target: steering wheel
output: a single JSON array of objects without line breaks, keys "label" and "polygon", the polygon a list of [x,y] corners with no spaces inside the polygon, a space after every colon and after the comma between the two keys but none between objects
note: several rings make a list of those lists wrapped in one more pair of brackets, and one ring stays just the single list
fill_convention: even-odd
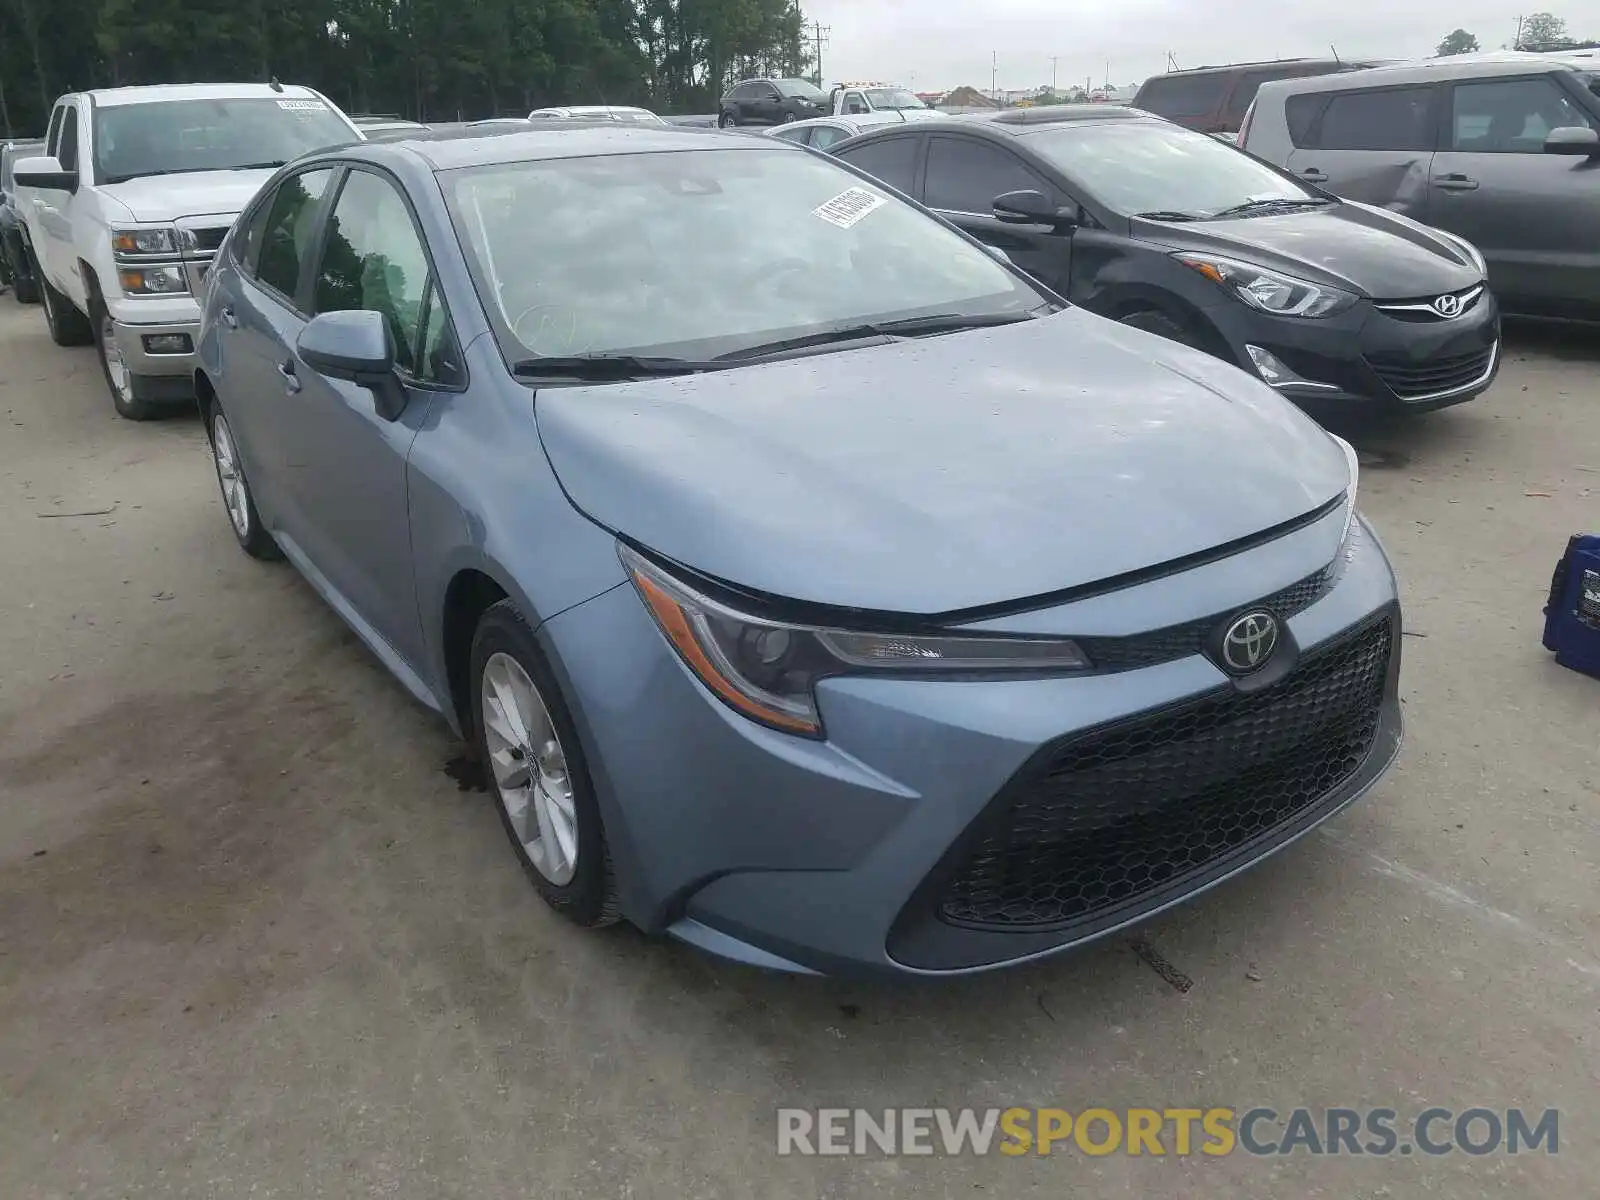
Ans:
[{"label": "steering wheel", "polygon": [[510,323],[511,332],[531,351],[541,357],[567,356],[586,352],[592,343],[592,336],[584,329],[576,309],[559,304],[539,303],[523,309]]}]

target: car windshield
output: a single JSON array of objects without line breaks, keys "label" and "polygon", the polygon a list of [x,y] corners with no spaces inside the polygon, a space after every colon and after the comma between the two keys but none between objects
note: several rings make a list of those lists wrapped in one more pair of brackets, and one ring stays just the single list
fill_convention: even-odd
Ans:
[{"label": "car windshield", "polygon": [[864,323],[930,316],[1021,317],[1049,301],[978,246],[825,158],[774,147],[611,155],[478,166],[442,173],[440,178],[477,286],[509,362],[559,356],[630,354],[702,359]]},{"label": "car windshield", "polygon": [[872,108],[886,110],[923,109],[927,106],[908,90],[897,88],[868,88],[865,93]]},{"label": "car windshield", "polygon": [[98,180],[112,184],[141,176],[277,165],[311,151],[356,140],[356,135],[337,112],[320,99],[287,96],[280,98],[240,98],[177,100],[111,106],[97,105],[94,110],[95,167]]},{"label": "car windshield", "polygon": [[1289,179],[1237,149],[1214,138],[1173,125],[1151,121],[1119,121],[1102,124],[1047,129],[1028,135],[1028,144],[1056,166],[1091,199],[1124,216],[1158,212],[1202,219],[1260,201],[1319,201],[1319,195]]},{"label": "car windshield", "polygon": [[809,99],[818,99],[823,98],[823,93],[814,85],[805,79],[780,79],[775,81],[775,85],[781,94],[787,97],[793,97]]}]

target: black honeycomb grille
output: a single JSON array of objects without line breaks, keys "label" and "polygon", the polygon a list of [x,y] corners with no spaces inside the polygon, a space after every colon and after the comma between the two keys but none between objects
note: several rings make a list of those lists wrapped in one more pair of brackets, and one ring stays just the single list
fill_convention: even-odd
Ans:
[{"label": "black honeycomb grille", "polygon": [[1392,624],[1387,618],[1306,659],[1285,681],[1262,693],[1216,695],[1178,710],[1112,727],[1069,746],[1004,809],[987,816],[941,895],[940,914],[947,922],[990,928],[1057,928],[1088,920],[1199,873],[1311,807],[1355,773],[1373,749],[1391,652]]},{"label": "black honeycomb grille", "polygon": [[[1075,639],[1096,669],[1111,672],[1133,670],[1201,653],[1223,615],[1217,615],[1128,637],[1085,637]],[[1335,567],[1329,566],[1267,597],[1251,607],[1265,608],[1286,621],[1311,606],[1329,590],[1335,578]]]}]

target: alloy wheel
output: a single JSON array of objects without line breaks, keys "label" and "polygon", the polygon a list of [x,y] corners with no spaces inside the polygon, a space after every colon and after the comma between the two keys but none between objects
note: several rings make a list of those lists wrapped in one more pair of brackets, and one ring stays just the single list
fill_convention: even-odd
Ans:
[{"label": "alloy wheel", "polygon": [[251,534],[248,489],[226,419],[219,412],[214,419],[212,439],[214,461],[219,482],[230,520],[240,541],[247,540]]},{"label": "alloy wheel", "polygon": [[485,663],[480,684],[485,742],[498,798],[530,864],[547,880],[558,887],[570,883],[577,869],[578,833],[576,806],[566,755],[545,702],[525,669],[510,655],[496,651]]},{"label": "alloy wheel", "polygon": [[99,323],[100,350],[104,361],[108,383],[119,405],[127,405],[132,399],[131,375],[116,338],[114,324],[109,314],[102,314]]}]

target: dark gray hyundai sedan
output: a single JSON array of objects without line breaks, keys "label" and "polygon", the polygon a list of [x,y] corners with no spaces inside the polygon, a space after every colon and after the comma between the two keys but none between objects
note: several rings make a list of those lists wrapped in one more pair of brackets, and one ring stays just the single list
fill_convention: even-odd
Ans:
[{"label": "dark gray hyundai sedan", "polygon": [[668,129],[569,129],[344,147],[303,158],[278,173],[234,227],[208,284],[197,384],[232,532],[251,555],[289,558],[407,689],[471,742],[520,861],[549,904],[585,926],[622,917],[734,959],[789,970],[942,975],[1018,962],[1082,943],[1186,899],[1291,842],[1369,789],[1397,754],[1400,615],[1390,565],[1356,509],[1355,456],[1262,383],[1209,356],[1074,309],[937,218],[835,161],[772,139]]}]

